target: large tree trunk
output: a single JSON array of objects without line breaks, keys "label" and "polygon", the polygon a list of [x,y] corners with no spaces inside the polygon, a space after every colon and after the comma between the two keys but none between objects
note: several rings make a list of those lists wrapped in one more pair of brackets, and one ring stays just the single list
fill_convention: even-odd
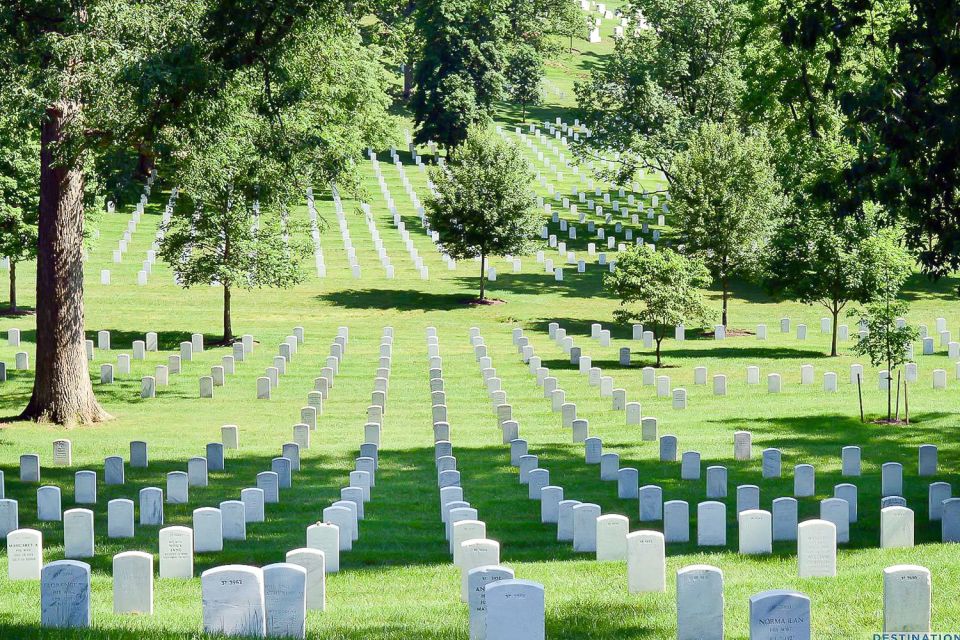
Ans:
[{"label": "large tree trunk", "polygon": [[727,277],[722,277],[722,324],[726,330],[728,321],[728,289],[729,285]]},{"label": "large tree trunk", "polygon": [[16,289],[16,261],[11,259],[9,263],[9,288],[10,312],[15,314],[18,310],[17,306]]},{"label": "large tree trunk", "polygon": [[486,256],[483,254],[481,254],[480,281],[480,291],[479,300],[482,301],[485,299],[485,281],[486,277],[485,268],[485,260]]},{"label": "large tree trunk", "polygon": [[403,98],[405,101],[410,99],[411,97],[414,84],[414,66],[413,62],[408,60],[404,65],[403,78]]},{"label": "large tree trunk", "polygon": [[99,422],[110,418],[96,400],[90,380],[85,349],[82,258],[84,213],[83,202],[83,180],[79,162],[59,158],[63,149],[68,127],[77,126],[81,108],[76,102],[62,101],[47,108],[41,131],[41,168],[38,236],[36,315],[36,370],[32,396],[22,418],[63,424]]},{"label": "large tree trunk", "polygon": [[840,309],[835,306],[832,310],[833,317],[832,328],[831,355],[832,357],[836,357],[838,353],[837,349],[838,323],[838,318]]},{"label": "large tree trunk", "polygon": [[231,291],[229,286],[223,286],[223,344],[230,344],[233,340],[233,336],[231,316]]},{"label": "large tree trunk", "polygon": [[136,172],[137,177],[145,182],[152,172],[155,166],[155,159],[153,151],[148,146],[142,145],[138,151],[138,164]]}]

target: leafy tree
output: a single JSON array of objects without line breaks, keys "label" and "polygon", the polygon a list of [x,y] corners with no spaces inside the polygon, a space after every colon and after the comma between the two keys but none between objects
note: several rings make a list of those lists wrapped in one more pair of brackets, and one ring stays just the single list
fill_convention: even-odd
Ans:
[{"label": "leafy tree", "polygon": [[894,299],[897,288],[892,281],[885,284],[881,298],[869,303],[863,308],[852,312],[850,316],[857,317],[867,330],[858,340],[853,349],[857,355],[869,357],[872,365],[876,367],[885,365],[888,373],[887,396],[887,421],[892,420],[892,404],[891,400],[893,373],[896,368],[907,362],[911,344],[917,339],[919,332],[913,327],[906,325],[898,327],[898,319],[906,316],[908,309],[907,302]]},{"label": "leafy tree", "polygon": [[12,123],[0,124],[0,255],[9,258],[9,311],[14,314],[18,313],[16,281],[17,263],[35,258],[37,247],[37,219],[39,196],[39,142],[34,131],[20,131],[20,135],[10,135],[16,128]]},{"label": "leafy tree", "polygon": [[[59,423],[96,422],[110,418],[94,397],[84,348],[83,251],[86,183],[100,156],[123,150],[135,150],[145,140],[141,126],[150,115],[164,114],[151,129],[174,144],[160,146],[174,182],[182,149],[196,140],[191,130],[211,126],[223,93],[238,74],[249,73],[248,84],[257,78],[261,90],[257,111],[278,131],[287,130],[281,114],[286,103],[302,101],[313,67],[321,63],[303,43],[310,36],[317,45],[317,32],[328,38],[356,32],[344,21],[343,5],[329,0],[279,0],[266,9],[256,0],[156,0],[148,4],[121,0],[37,1],[0,3],[0,30],[6,35],[0,47],[0,61],[7,72],[0,79],[0,93],[25,111],[40,113],[40,190],[38,223],[36,368],[33,393],[22,417]],[[319,104],[334,105],[333,116],[341,118],[343,108],[357,107],[330,89]],[[340,139],[323,139],[330,156],[338,157]],[[279,135],[274,141],[278,157],[289,139]],[[347,166],[347,155],[326,166]],[[140,109],[147,102],[164,107],[157,110]]]},{"label": "leafy tree", "polygon": [[727,120],[736,116],[743,88],[738,40],[745,16],[739,0],[636,0],[629,8],[641,12],[652,28],[630,30],[615,43],[615,51],[602,62],[586,82],[576,84],[577,101],[582,120],[590,126],[591,136],[583,137],[575,149],[582,158],[591,158],[611,151],[621,153],[613,179],[629,180],[639,167],[661,172],[670,183],[674,180],[673,158],[686,147],[688,137],[702,122]]},{"label": "leafy tree", "polygon": [[675,226],[687,252],[701,257],[722,289],[722,323],[726,328],[728,321],[728,298],[731,277],[750,275],[758,270],[776,217],[782,206],[782,201],[770,162],[770,148],[760,136],[741,133],[732,126],[708,123],[701,126],[691,138],[689,146],[675,161],[672,209]]},{"label": "leafy tree", "polygon": [[665,336],[679,324],[706,324],[712,315],[704,303],[701,289],[710,283],[710,273],[699,258],[686,256],[671,249],[655,250],[647,245],[634,245],[625,252],[618,254],[616,270],[604,276],[604,288],[620,299],[620,307],[614,312],[615,320],[624,323],[639,322],[653,332],[656,348],[656,366],[661,366],[661,344]]},{"label": "leafy tree", "polygon": [[862,155],[847,174],[854,186],[867,184],[868,194],[898,216],[905,228],[907,245],[916,253],[925,272],[934,277],[944,276],[960,268],[960,137],[956,134],[960,119],[960,31],[956,28],[960,18],[957,3],[934,0],[907,0],[885,18],[891,27],[878,42],[878,47],[896,54],[890,65],[876,65],[873,76],[861,90],[848,98],[849,115]]},{"label": "leafy tree", "polygon": [[853,218],[827,219],[796,211],[779,226],[772,239],[768,262],[767,286],[775,293],[806,304],[821,304],[830,312],[833,322],[830,356],[837,356],[837,333],[839,316],[849,302],[868,303],[880,295],[888,278],[900,287],[911,272],[912,259],[904,248],[899,233],[890,229],[878,229],[873,218],[858,220]]},{"label": "leafy tree", "polygon": [[509,21],[506,10],[508,0],[420,0],[416,15],[416,28],[421,37],[423,47],[415,73],[415,91],[412,102],[416,127],[415,139],[419,143],[433,141],[451,148],[463,143],[471,126],[488,121],[496,100],[501,97],[505,64],[505,54],[509,41]]},{"label": "leafy tree", "polygon": [[453,152],[448,166],[435,168],[432,175],[438,193],[427,201],[427,219],[430,227],[440,235],[438,245],[443,252],[457,260],[480,258],[479,301],[485,300],[486,257],[528,252],[543,223],[535,208],[535,196],[530,186],[534,173],[518,148],[511,143],[496,137],[488,131],[477,128],[471,130],[463,145]]},{"label": "leafy tree", "polygon": [[353,4],[353,12],[366,41],[381,46],[385,60],[391,67],[403,66],[403,76],[402,95],[404,100],[409,100],[412,94],[414,81],[414,70],[419,56],[422,51],[422,43],[415,27],[416,0],[362,0]]},{"label": "leafy tree", "polygon": [[180,285],[186,288],[196,285],[220,285],[223,290],[223,345],[234,342],[232,319],[232,292],[237,288],[250,290],[263,287],[288,288],[300,283],[306,278],[301,261],[312,253],[304,228],[282,219],[280,215],[260,215],[257,223],[253,222],[252,203],[243,199],[232,199],[229,189],[223,189],[217,202],[195,203],[203,210],[198,214],[181,206],[163,230],[165,235],[161,247],[161,255],[172,267]]},{"label": "leafy tree", "polygon": [[550,36],[561,36],[570,38],[570,46],[572,50],[572,38],[586,35],[584,15],[577,0],[509,0],[508,14],[510,19],[510,33],[522,43],[531,46],[541,54],[556,51],[555,39]]},{"label": "leafy tree", "polygon": [[521,104],[522,110],[521,120],[525,123],[527,106],[538,104],[541,99],[541,83],[544,71],[543,61],[539,53],[532,47],[528,45],[520,45],[511,53],[507,70],[507,79],[509,83],[509,95],[512,100]]}]

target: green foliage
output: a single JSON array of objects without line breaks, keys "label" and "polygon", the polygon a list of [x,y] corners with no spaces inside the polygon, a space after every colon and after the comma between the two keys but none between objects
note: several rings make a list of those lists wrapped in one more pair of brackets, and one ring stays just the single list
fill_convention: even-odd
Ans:
[{"label": "green foliage", "polygon": [[727,325],[727,300],[730,276],[752,276],[760,265],[776,218],[784,203],[770,163],[770,147],[760,135],[742,133],[730,125],[708,123],[701,126],[691,137],[688,149],[678,156],[675,163],[672,208],[673,216],[679,237],[687,252],[700,256],[723,289],[723,325]]},{"label": "green foliage", "polygon": [[541,83],[544,72],[544,66],[542,56],[530,45],[520,45],[511,53],[508,64],[506,77],[509,83],[509,96],[512,101],[522,104],[522,121],[526,122],[526,106],[538,104],[542,98]]},{"label": "green foliage", "polygon": [[453,152],[448,166],[434,169],[431,175],[438,193],[427,201],[427,218],[430,228],[439,234],[438,247],[453,259],[460,260],[481,257],[480,299],[484,297],[485,260],[487,256],[500,256],[529,252],[543,222],[535,208],[535,197],[530,185],[534,174],[518,148],[486,130],[472,129],[462,146]]},{"label": "green foliage", "polygon": [[559,48],[557,39],[550,36],[559,36],[570,38],[586,36],[586,26],[583,13],[577,0],[510,0],[507,11],[510,18],[510,33],[523,44],[531,46],[540,53],[556,52]]},{"label": "green foliage", "polygon": [[655,250],[647,245],[633,245],[626,251],[619,254],[615,270],[605,275],[603,280],[604,288],[620,300],[620,306],[614,313],[615,320],[622,323],[642,323],[644,328],[652,331],[657,345],[656,351],[657,365],[661,364],[660,345],[669,330],[680,324],[706,324],[713,315],[704,303],[700,289],[710,284],[710,273],[699,258],[685,256],[670,249]]},{"label": "green foliage", "polygon": [[301,262],[311,254],[309,229],[286,219],[278,213],[262,213],[255,219],[251,202],[241,198],[227,202],[196,203],[199,210],[195,211],[187,204],[195,204],[185,197],[174,215],[164,227],[160,255],[172,268],[181,287],[216,284],[228,288],[250,289],[267,287],[288,288],[302,282],[305,276]]},{"label": "green foliage", "polygon": [[416,127],[415,139],[419,143],[430,141],[449,147],[456,147],[466,139],[470,127],[488,121],[496,100],[501,97],[505,64],[505,53],[509,40],[509,21],[506,10],[508,0],[422,0],[417,7],[416,27],[422,38],[423,48],[415,73],[416,90],[412,102]]},{"label": "green foliage", "polygon": [[893,15],[887,36],[878,43],[880,47],[896,54],[891,64],[876,65],[873,81],[857,94],[848,99],[849,119],[856,124],[861,157],[848,173],[852,183],[868,191],[866,195],[879,201],[898,217],[905,228],[907,243],[917,255],[925,271],[936,278],[960,269],[960,138],[957,134],[960,111],[960,10],[956,2],[933,0],[910,0],[900,3],[902,9]]},{"label": "green foliage", "polygon": [[[0,256],[9,257],[12,263],[27,260],[36,255],[37,221],[39,202],[39,141],[34,131],[25,131],[9,118],[3,118],[0,122]],[[19,130],[20,135],[13,134]]]},{"label": "green foliage", "polygon": [[836,356],[837,317],[849,302],[868,303],[881,295],[890,280],[898,289],[910,274],[913,260],[902,245],[901,234],[891,229],[878,229],[875,218],[832,218],[813,215],[809,212],[793,211],[778,227],[772,239],[767,261],[766,285],[774,293],[806,304],[817,303],[827,308],[833,316],[833,337],[831,355]]},{"label": "green foliage", "polygon": [[613,150],[622,154],[613,178],[620,181],[630,180],[638,167],[663,172],[668,180],[673,181],[673,158],[686,147],[688,135],[705,121],[722,121],[736,117],[743,85],[737,40],[742,28],[744,12],[738,0],[638,0],[632,7],[641,11],[652,28],[631,29],[616,42],[614,54],[606,58],[588,81],[575,85],[581,119],[591,127],[592,136],[582,139],[577,150],[583,158]]}]

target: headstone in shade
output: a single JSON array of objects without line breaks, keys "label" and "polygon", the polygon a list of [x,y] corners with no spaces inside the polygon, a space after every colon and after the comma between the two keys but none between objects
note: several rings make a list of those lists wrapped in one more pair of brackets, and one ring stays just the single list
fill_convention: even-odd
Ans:
[{"label": "headstone in shade", "polygon": [[698,546],[726,546],[726,504],[716,501],[706,501],[698,504],[697,512]]},{"label": "headstone in shade", "polygon": [[780,640],[787,637],[793,640],[811,640],[810,599],[802,593],[785,590],[772,590],[762,592],[750,597],[750,640]]},{"label": "headstone in shade", "polygon": [[64,557],[71,559],[94,557],[94,514],[91,510],[75,508],[66,511],[63,515],[64,547]]},{"label": "headstone in shade", "polygon": [[204,507],[193,510],[194,551],[198,553],[211,552],[218,552],[223,550],[223,538],[222,515],[218,508],[210,507]]},{"label": "headstone in shade", "polygon": [[265,518],[264,507],[264,492],[261,488],[246,488],[241,490],[240,498],[245,507],[245,519],[247,523],[256,522],[263,522]]},{"label": "headstone in shade", "polygon": [[262,570],[256,567],[241,565],[225,565],[204,571],[201,576],[203,631],[209,634],[222,634],[228,636],[264,637],[266,631],[265,598]]},{"label": "headstone in shade", "polygon": [[663,514],[664,518],[663,522],[665,539],[666,543],[685,543],[689,542],[690,530],[690,522],[689,505],[686,501],[678,500],[672,500],[664,503],[663,508]]},{"label": "headstone in shade", "polygon": [[723,640],[724,614],[723,574],[720,568],[708,565],[688,565],[678,570],[676,578],[677,640]]},{"label": "headstone in shade", "polygon": [[108,501],[108,538],[132,538],[134,535],[134,504],[132,500],[120,498]]},{"label": "headstone in shade", "polygon": [[40,601],[40,625],[45,628],[86,628],[91,626],[91,574],[89,564],[71,560],[62,560],[49,563],[44,566],[41,572]]},{"label": "headstone in shade", "polygon": [[771,478],[779,478],[781,475],[781,466],[782,454],[780,450],[776,448],[766,448],[762,454],[762,477],[766,479]]},{"label": "headstone in shade", "polygon": [[189,500],[189,481],[187,472],[178,471],[167,473],[166,498],[167,502],[171,504],[186,504]]},{"label": "headstone in shade", "polygon": [[19,528],[18,509],[18,501],[11,499],[0,499],[0,539],[6,538],[9,533]]},{"label": "headstone in shade", "polygon": [[266,637],[305,638],[306,606],[306,570],[300,566],[284,562],[271,564],[263,567],[266,625]]},{"label": "headstone in shade", "polygon": [[148,487],[141,490],[139,494],[140,508],[140,526],[162,526],[164,522],[163,493],[162,489],[155,487]]},{"label": "headstone in shade", "polygon": [[104,483],[108,485],[120,485],[124,484],[125,479],[123,458],[119,456],[110,456],[104,459]]},{"label": "headstone in shade", "polygon": [[952,488],[950,484],[945,482],[936,482],[930,484],[928,488],[928,516],[930,521],[941,521],[943,502],[952,497]]}]

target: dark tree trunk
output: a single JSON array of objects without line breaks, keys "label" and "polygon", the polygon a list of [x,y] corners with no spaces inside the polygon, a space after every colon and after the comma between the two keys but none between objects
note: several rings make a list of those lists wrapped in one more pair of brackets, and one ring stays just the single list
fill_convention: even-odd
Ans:
[{"label": "dark tree trunk", "polygon": [[153,152],[148,146],[140,146],[138,153],[138,164],[136,172],[136,176],[140,179],[144,181],[150,176],[155,166],[155,157]]},{"label": "dark tree trunk", "polygon": [[403,81],[403,100],[409,100],[411,96],[414,83],[414,66],[412,62],[408,60],[404,66]]},{"label": "dark tree trunk", "polygon": [[480,285],[480,293],[479,300],[483,301],[485,298],[485,281],[486,277],[485,270],[485,255],[481,253]]},{"label": "dark tree trunk", "polygon": [[9,296],[10,304],[9,306],[11,313],[16,313],[18,310],[16,292],[16,261],[11,258],[9,265]]},{"label": "dark tree trunk", "polygon": [[659,368],[661,365],[661,349],[662,337],[656,340],[656,366]]},{"label": "dark tree trunk", "polygon": [[838,322],[838,318],[840,310],[838,306],[834,305],[832,309],[833,320],[832,329],[831,356],[835,358],[838,354],[837,348]]},{"label": "dark tree trunk", "polygon": [[722,281],[722,325],[727,329],[728,319],[728,290],[729,284],[727,278],[723,276]]},{"label": "dark tree trunk", "polygon": [[74,102],[61,101],[47,108],[41,131],[41,168],[38,237],[36,316],[36,367],[33,394],[21,417],[60,424],[99,422],[111,418],[96,401],[90,379],[85,349],[82,258],[84,214],[83,201],[83,180],[79,163],[56,158],[67,136],[66,130],[80,115],[80,105]]},{"label": "dark tree trunk", "polygon": [[229,286],[223,286],[223,344],[230,344],[233,340],[233,336],[231,316],[231,291]]},{"label": "dark tree trunk", "polygon": [[526,109],[526,104],[524,101],[522,104],[522,124],[526,123],[525,122],[525,118],[526,112],[525,107]]}]

